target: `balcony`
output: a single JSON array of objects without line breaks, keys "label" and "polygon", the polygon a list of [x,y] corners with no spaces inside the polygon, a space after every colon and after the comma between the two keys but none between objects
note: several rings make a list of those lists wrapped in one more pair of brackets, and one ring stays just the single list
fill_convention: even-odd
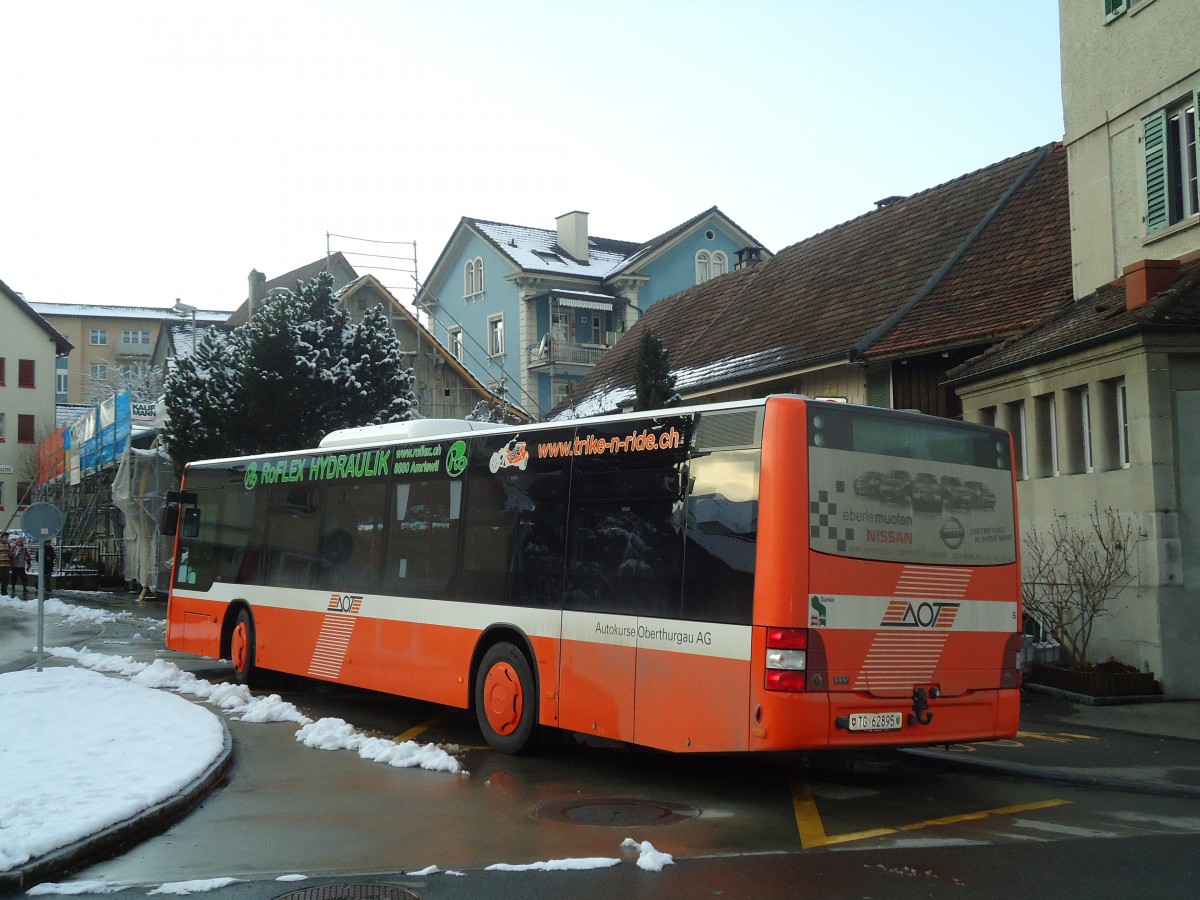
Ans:
[{"label": "balcony", "polygon": [[128,357],[147,358],[151,356],[152,350],[152,345],[147,342],[128,342],[123,340],[115,343],[115,352],[118,357]]},{"label": "balcony", "polygon": [[606,351],[612,347],[614,334],[607,333],[608,344],[580,343],[555,339],[547,334],[536,344],[529,345],[526,349],[528,367],[532,369],[553,366],[564,366],[582,368],[592,368]]}]

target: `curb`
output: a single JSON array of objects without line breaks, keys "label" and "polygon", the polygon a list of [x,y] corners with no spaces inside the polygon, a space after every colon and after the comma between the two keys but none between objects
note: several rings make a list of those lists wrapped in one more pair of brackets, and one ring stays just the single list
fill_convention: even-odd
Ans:
[{"label": "curb", "polygon": [[1107,706],[1130,705],[1165,702],[1165,698],[1161,694],[1145,695],[1133,695],[1106,697],[1100,697],[1078,693],[1059,688],[1034,683],[1026,682],[1021,687],[1032,692],[1061,698],[1085,705],[1096,706]]},{"label": "curb", "polygon": [[54,876],[72,871],[124,847],[148,837],[181,818],[214,789],[223,778],[233,762],[233,747],[231,734],[224,716],[217,715],[224,733],[223,746],[219,755],[201,775],[174,795],[122,822],[116,823],[98,832],[32,860],[20,867],[0,873],[0,894],[23,891]]},{"label": "curb", "polygon": [[1084,774],[1012,762],[951,756],[940,751],[917,748],[909,748],[899,751],[906,755],[923,761],[964,770],[980,770],[1034,780],[1057,782],[1079,786],[1096,787],[1123,792],[1188,799],[1200,799],[1200,786],[1167,784]]}]

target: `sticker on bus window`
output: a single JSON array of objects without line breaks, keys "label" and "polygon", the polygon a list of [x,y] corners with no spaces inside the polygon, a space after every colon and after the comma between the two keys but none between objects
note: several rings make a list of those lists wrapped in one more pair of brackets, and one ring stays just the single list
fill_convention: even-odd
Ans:
[{"label": "sticker on bus window", "polygon": [[812,550],[856,558],[909,563],[990,565],[1012,563],[1017,556],[1010,472],[961,464],[810,447],[809,495],[809,537]]}]

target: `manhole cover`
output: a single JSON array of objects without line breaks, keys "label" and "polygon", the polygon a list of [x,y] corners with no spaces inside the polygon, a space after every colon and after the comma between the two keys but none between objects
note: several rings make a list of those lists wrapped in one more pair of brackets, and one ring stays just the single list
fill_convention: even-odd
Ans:
[{"label": "manhole cover", "polygon": [[684,821],[699,815],[699,810],[685,805],[638,799],[606,798],[545,804],[534,810],[534,816],[542,820],[562,823],[595,826],[618,826],[622,827],[664,825]]},{"label": "manhole cover", "polygon": [[421,900],[420,895],[401,887],[387,884],[359,883],[350,883],[316,887],[287,893],[279,896],[274,900]]}]

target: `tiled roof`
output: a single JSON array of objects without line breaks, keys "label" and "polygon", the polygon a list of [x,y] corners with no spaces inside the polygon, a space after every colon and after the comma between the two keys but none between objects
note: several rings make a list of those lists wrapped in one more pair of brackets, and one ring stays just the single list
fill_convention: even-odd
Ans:
[{"label": "tiled roof", "polygon": [[1030,174],[1028,182],[1008,200],[931,292],[903,316],[902,322],[865,349],[863,356],[868,359],[904,357],[955,346],[968,346],[992,343],[1020,332],[1072,301],[1069,199],[1065,148],[1057,144]]},{"label": "tiled roof", "polygon": [[[713,388],[853,358],[881,358],[911,350],[956,347],[1012,332],[1011,320],[1023,324],[1070,295],[1069,239],[1065,168],[1060,147],[1053,145],[1024,153],[871,212],[780,251],[774,258],[717,278],[657,302],[593,370],[574,394],[577,402],[632,385],[640,332],[650,328],[662,338],[681,390],[702,385]],[[896,323],[891,320],[925,292],[929,294]],[[1030,258],[1055,270],[1047,273],[1025,267]],[[1023,226],[1025,220],[1053,232],[1049,238]],[[1009,208],[1024,210],[1026,220]],[[1032,297],[1032,312],[1023,308]]]},{"label": "tiled roof", "polygon": [[1041,359],[1104,342],[1132,332],[1168,329],[1200,330],[1200,258],[1181,264],[1179,280],[1137,308],[1127,310],[1124,279],[1118,279],[1045,319],[1024,333],[997,345],[981,355],[948,373],[951,382],[960,383],[1033,363]]},{"label": "tiled roof", "polygon": [[[112,318],[125,318],[143,320],[156,320],[173,319],[179,316],[170,306],[158,307],[143,307],[70,303],[36,302],[29,305],[42,316],[58,316]],[[196,314],[197,321],[218,323],[226,320],[231,313],[227,310],[207,310],[197,309]]]},{"label": "tiled roof", "polygon": [[487,238],[497,250],[522,271],[539,272],[601,280],[612,272],[642,245],[636,243],[595,237],[588,237],[588,259],[586,263],[575,260],[557,245],[557,231],[465,218],[464,222]]}]

